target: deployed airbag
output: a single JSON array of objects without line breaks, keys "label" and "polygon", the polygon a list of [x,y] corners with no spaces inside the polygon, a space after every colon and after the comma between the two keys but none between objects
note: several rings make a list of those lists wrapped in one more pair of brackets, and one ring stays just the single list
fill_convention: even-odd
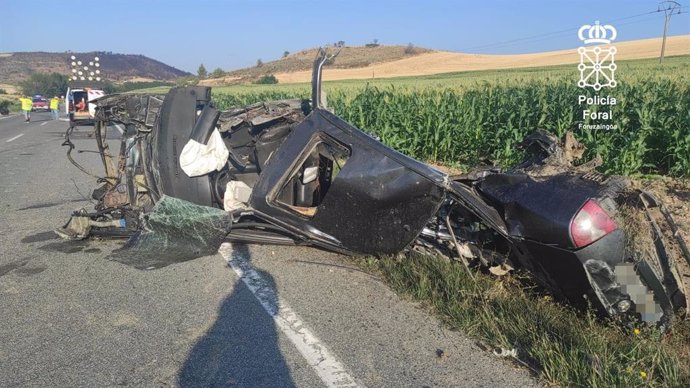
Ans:
[{"label": "deployed airbag", "polygon": [[214,129],[206,145],[201,143],[191,138],[184,147],[180,155],[180,165],[183,171],[190,177],[194,177],[204,175],[214,171],[220,171],[227,162],[229,154],[227,147],[226,147],[218,130]]}]

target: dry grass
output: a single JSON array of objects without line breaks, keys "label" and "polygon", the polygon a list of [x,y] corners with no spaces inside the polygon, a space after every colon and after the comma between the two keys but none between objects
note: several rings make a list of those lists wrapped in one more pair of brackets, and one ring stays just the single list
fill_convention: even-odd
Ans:
[{"label": "dry grass", "polygon": [[153,78],[147,77],[134,77],[123,81],[126,83],[145,82],[156,82],[157,80]]},{"label": "dry grass", "polygon": [[19,91],[17,87],[13,85],[9,84],[0,83],[0,89],[6,90],[5,91],[7,95],[14,95],[19,93]]},{"label": "dry grass", "polygon": [[[382,46],[375,47],[355,46],[344,46],[334,64],[330,65],[328,69],[341,69],[360,68],[387,62],[391,62],[432,52],[434,51],[423,48],[415,48],[413,54],[405,54],[406,46]],[[228,84],[241,81],[250,81],[267,74],[285,73],[306,71],[310,74],[317,51],[316,47],[298,52],[277,60],[266,62],[260,67],[252,67],[229,72],[225,78],[213,80],[206,80],[205,84]]]},{"label": "dry grass", "polygon": [[[367,79],[412,76],[419,76],[443,73],[466,71],[494,69],[506,69],[560,65],[579,62],[579,56],[575,49],[531,54],[511,55],[490,55],[470,54],[451,52],[431,52],[411,57],[394,60],[382,60],[378,63],[354,68],[337,68],[341,58],[337,58],[336,65],[324,73],[324,80]],[[616,60],[653,58],[659,55],[661,39],[646,39],[619,43],[615,45],[617,49]],[[311,71],[306,69],[301,71],[287,70],[280,70],[276,68],[271,71],[278,79],[280,83],[291,83],[308,82],[311,77]],[[666,55],[685,55],[690,54],[690,35],[670,37],[667,41]],[[312,62],[315,55],[311,55],[308,60]]]}]

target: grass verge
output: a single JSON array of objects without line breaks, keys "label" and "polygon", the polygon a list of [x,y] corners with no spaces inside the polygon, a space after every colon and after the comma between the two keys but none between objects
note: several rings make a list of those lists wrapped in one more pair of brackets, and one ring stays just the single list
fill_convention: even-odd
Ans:
[{"label": "grass verge", "polygon": [[368,270],[378,273],[396,291],[426,304],[451,328],[459,330],[496,348],[517,349],[519,361],[530,366],[548,383],[566,386],[599,387],[624,387],[647,386],[680,387],[690,386],[690,325],[686,322],[677,323],[672,333],[663,335],[654,329],[644,328],[630,333],[612,323],[602,323],[591,313],[584,313],[553,302],[550,297],[535,292],[514,278],[507,277],[499,279],[481,274],[475,274],[476,282],[469,277],[462,266],[442,258],[414,254],[409,256],[370,258],[363,264]]}]

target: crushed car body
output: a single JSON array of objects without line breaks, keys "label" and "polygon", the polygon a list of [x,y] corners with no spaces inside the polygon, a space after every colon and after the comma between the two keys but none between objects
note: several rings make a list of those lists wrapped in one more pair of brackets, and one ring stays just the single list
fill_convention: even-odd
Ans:
[{"label": "crushed car body", "polygon": [[[489,168],[453,177],[392,149],[328,111],[321,103],[321,69],[330,57],[322,50],[315,61],[311,100],[269,101],[223,111],[214,108],[210,87],[178,87],[164,95],[118,94],[97,99],[95,138],[106,171],[92,197],[98,201],[94,211],[78,210],[58,233],[66,239],[82,239],[91,236],[127,237],[129,243],[112,258],[143,269],[151,269],[215,252],[223,240],[252,243],[310,245],[349,255],[393,254],[413,250],[436,253],[488,269],[521,268],[529,272],[559,298],[579,307],[594,306],[605,315],[669,326],[674,313],[687,308],[686,291],[675,264],[677,260],[690,260],[687,247],[678,233],[666,237],[658,224],[675,225],[652,194],[630,190],[624,177],[609,177],[595,172],[592,165],[572,166],[572,159],[580,154],[574,138],[568,138],[562,146],[554,136],[542,131],[527,138],[523,145],[532,157],[514,169],[504,172]],[[643,213],[642,228],[650,233],[653,245],[641,250],[626,232],[624,210]],[[106,138],[108,122],[124,124],[119,154],[114,158]],[[72,147],[68,134],[65,144]]]}]

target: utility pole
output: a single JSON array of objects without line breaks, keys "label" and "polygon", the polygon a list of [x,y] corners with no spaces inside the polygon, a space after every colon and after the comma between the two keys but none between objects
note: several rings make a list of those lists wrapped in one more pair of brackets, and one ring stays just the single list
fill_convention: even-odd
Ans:
[{"label": "utility pole", "polygon": [[662,46],[660,55],[659,62],[662,63],[664,56],[668,26],[672,15],[680,13],[681,4],[675,1],[663,1],[659,3],[657,12],[664,12],[665,18],[663,34]]}]

